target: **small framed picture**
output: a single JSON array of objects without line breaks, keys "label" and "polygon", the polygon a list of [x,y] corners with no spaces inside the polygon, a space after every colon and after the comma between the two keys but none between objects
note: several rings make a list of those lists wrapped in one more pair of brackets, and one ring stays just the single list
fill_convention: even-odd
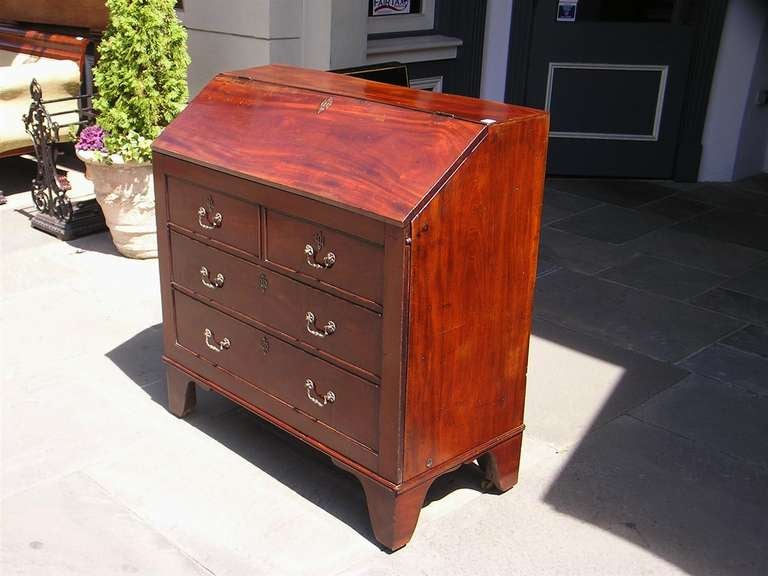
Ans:
[{"label": "small framed picture", "polygon": [[557,10],[557,22],[575,22],[578,2],[578,0],[559,0]]}]

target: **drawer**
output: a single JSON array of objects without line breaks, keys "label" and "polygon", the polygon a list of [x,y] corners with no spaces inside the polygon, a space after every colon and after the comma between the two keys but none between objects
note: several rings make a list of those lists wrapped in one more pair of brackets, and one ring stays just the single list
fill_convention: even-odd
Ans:
[{"label": "drawer", "polygon": [[257,256],[260,256],[260,213],[259,206],[181,179],[168,176],[167,184],[169,220],[173,223],[206,238],[213,239]]},{"label": "drawer", "polygon": [[322,225],[291,217],[278,212],[267,211],[265,259],[320,282],[328,284],[380,304],[382,300],[383,276],[383,246],[377,245]]},{"label": "drawer", "polygon": [[[203,296],[253,318],[303,342],[377,375],[381,373],[381,314],[374,312],[331,295],[176,233],[171,233],[172,275],[174,282]],[[315,320],[307,319],[310,312]]]},{"label": "drawer", "polygon": [[376,451],[378,440],[378,414],[379,392],[378,387],[339,368],[179,292],[174,290],[177,341],[180,345],[210,362],[234,374],[310,416],[301,431],[312,436],[315,419]]}]

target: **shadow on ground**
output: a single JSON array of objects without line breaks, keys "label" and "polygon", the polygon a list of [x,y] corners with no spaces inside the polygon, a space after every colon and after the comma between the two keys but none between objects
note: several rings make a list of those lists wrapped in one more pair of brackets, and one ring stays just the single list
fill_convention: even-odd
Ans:
[{"label": "shadow on ground", "polygon": [[[2,185],[0,191],[6,196],[27,194],[28,203],[21,207],[17,207],[16,211],[31,220],[38,212],[30,192],[33,180],[37,174],[37,163],[33,158],[20,156],[3,158],[0,167],[2,178]],[[70,246],[80,251],[97,252],[122,257],[114,246],[109,231],[103,231],[67,241]],[[75,156],[73,147],[70,143],[61,146],[63,153],[57,159],[58,172],[59,176],[66,176],[67,172],[64,169],[81,173],[85,172],[85,165]],[[72,191],[68,194],[72,198]],[[46,234],[40,230],[40,234]]]},{"label": "shadow on ground", "polygon": [[[37,174],[37,163],[33,156],[26,155],[4,158],[2,162],[2,186],[0,190],[7,196],[19,193],[29,192],[32,187],[32,182]],[[63,153],[57,158],[57,175],[66,176],[65,169],[85,172],[85,165],[75,156],[73,146],[64,144],[61,148]]]},{"label": "shadow on ground", "polygon": [[[707,440],[686,429],[678,429],[666,420],[700,420],[692,428],[711,428],[712,434],[721,433],[733,442],[732,432],[717,430],[737,426],[734,420],[744,416],[743,412],[724,417],[717,412],[729,409],[728,398],[713,397],[709,388],[719,386],[717,382],[697,380],[682,370],[659,378],[658,369],[668,371],[675,367],[653,368],[626,362],[621,353],[572,333],[568,335],[540,322],[534,329],[534,335],[596,360],[607,362],[624,371],[613,391],[569,455],[568,461],[546,490],[544,501],[559,512],[596,526],[647,550],[693,575],[730,574],[757,575],[766,573],[768,554],[762,541],[768,529],[765,511],[768,507],[768,471],[763,463],[746,461],[708,445]],[[754,434],[768,433],[756,420],[768,417],[763,403],[762,413],[751,413]],[[751,402],[750,393],[740,395],[744,402]],[[753,444],[762,440],[744,438]]]},{"label": "shadow on ground", "polygon": [[[668,188],[649,183],[641,194],[627,192],[639,185],[579,180],[550,182],[544,213],[551,217],[542,235],[540,278],[536,290],[534,336],[567,350],[569,355],[590,358],[589,366],[613,365],[621,374],[584,433],[573,437],[568,460],[547,490],[543,500],[557,510],[616,535],[692,574],[758,575],[768,573],[768,514],[768,361],[768,299],[768,176],[739,183]],[[587,396],[599,378],[596,372],[583,378],[565,368],[559,376],[580,387]],[[557,405],[563,398],[552,395],[550,408],[568,420],[569,408]]]},{"label": "shadow on ground", "polygon": [[[691,574],[763,575],[768,572],[768,514],[768,322],[768,180],[759,179],[725,190],[722,186],[666,188],[657,184],[555,182],[545,197],[545,210],[526,409],[529,435],[567,451],[567,462],[552,479],[542,498],[554,509],[628,541]],[[187,422],[339,519],[373,542],[362,489],[352,476],[333,467],[325,457],[267,423],[207,392],[198,394],[198,409]],[[156,324],[109,352],[109,358],[161,405],[166,405],[161,359],[162,329]],[[466,466],[435,481],[426,500],[431,503],[460,488],[479,489],[481,476],[477,467]],[[728,198],[750,203],[750,212],[732,208]],[[730,218],[731,227],[719,226],[719,216]],[[257,434],[263,449],[252,446]]]},{"label": "shadow on ground", "polygon": [[78,250],[89,252],[97,252],[122,258],[125,258],[118,251],[114,245],[109,230],[93,234],[67,241],[68,244]]},{"label": "shadow on ground", "polygon": [[[192,425],[298,494],[337,518],[379,547],[371,529],[362,487],[354,476],[334,466],[329,458],[285,432],[213,392],[207,392],[197,387],[197,408],[185,420]],[[108,353],[107,357],[150,396],[153,400],[167,409],[167,399],[162,360],[162,324],[157,324],[144,330]],[[484,477],[477,465],[466,465],[453,472],[440,477],[430,488],[425,501],[425,507],[459,489],[481,490],[481,483]],[[257,435],[261,449],[254,450],[254,439]],[[167,418],[177,418],[169,412]]]},{"label": "shadow on ground", "polygon": [[20,193],[28,192],[32,186],[32,180],[36,176],[37,166],[36,161],[19,156],[4,159],[2,163],[2,187],[0,187],[0,192],[7,196]]}]

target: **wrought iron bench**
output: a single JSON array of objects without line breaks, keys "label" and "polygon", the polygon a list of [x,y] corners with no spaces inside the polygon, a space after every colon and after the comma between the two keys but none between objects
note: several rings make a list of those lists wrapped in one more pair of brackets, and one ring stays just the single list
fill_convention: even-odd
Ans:
[{"label": "wrought iron bench", "polygon": [[[39,212],[32,218],[32,225],[65,240],[104,229],[103,218],[95,200],[72,203],[67,196],[70,183],[55,170],[59,144],[74,139],[78,130],[88,119],[92,89],[91,72],[94,56],[94,44],[106,22],[106,9],[103,2],[76,0],[64,4],[42,0],[4,0],[0,10],[0,84],[0,118],[4,127],[0,136],[0,158],[33,153],[37,158],[37,173],[32,183],[32,197]],[[85,19],[77,9],[88,8],[82,4],[100,5],[100,12]],[[4,200],[0,189],[0,204]]]}]

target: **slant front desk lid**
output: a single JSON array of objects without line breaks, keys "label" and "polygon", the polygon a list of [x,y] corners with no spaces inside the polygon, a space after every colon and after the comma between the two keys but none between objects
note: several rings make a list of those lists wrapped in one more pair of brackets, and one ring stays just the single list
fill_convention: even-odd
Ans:
[{"label": "slant front desk lid", "polygon": [[540,111],[461,97],[427,93],[334,74],[284,66],[269,66],[222,74],[214,78],[156,140],[153,147],[156,151],[352,210],[388,223],[403,224],[425,203],[470,152],[488,133],[488,122],[505,122],[542,114]]}]

